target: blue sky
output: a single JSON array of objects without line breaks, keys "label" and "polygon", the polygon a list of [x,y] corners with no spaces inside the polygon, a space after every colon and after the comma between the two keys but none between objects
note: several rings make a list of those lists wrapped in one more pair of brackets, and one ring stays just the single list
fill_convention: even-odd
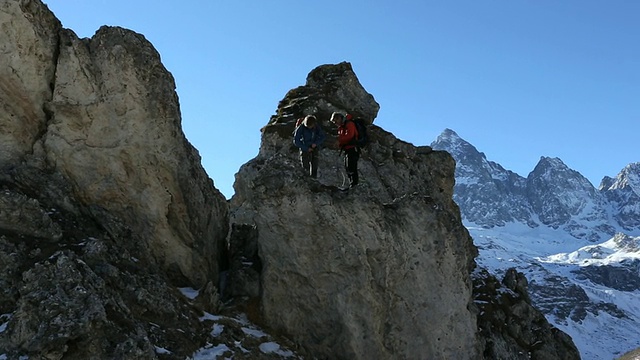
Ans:
[{"label": "blue sky", "polygon": [[183,131],[202,156],[202,163],[217,188],[230,198],[234,177],[240,166],[258,154],[261,127],[265,125],[288,90],[304,84],[308,73],[319,65],[349,61],[365,89],[374,96],[381,107],[375,123],[403,140],[419,145],[428,145],[446,128],[452,129],[492,160],[525,177],[533,170],[541,156],[557,157],[586,177],[597,187],[604,176],[614,176],[627,164],[640,161],[640,21],[640,1],[545,0],[383,1],[315,1],[285,0],[263,1],[203,0],[164,1],[132,0],[43,0],[67,28],[74,30],[79,37],[91,37],[101,25],[121,26],[143,34],[160,52],[164,66],[175,76],[182,114]]}]

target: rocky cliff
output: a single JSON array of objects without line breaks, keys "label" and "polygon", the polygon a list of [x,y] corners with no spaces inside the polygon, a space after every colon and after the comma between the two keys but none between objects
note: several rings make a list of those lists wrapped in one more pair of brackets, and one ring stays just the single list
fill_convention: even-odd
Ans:
[{"label": "rocky cliff", "polygon": [[103,27],[90,39],[80,39],[66,29],[40,1],[0,1],[0,25],[2,32],[0,66],[0,252],[2,280],[0,314],[9,319],[0,335],[0,350],[42,358],[147,358],[155,356],[153,345],[173,344],[178,354],[201,344],[197,333],[202,327],[196,315],[182,299],[175,286],[205,287],[209,283],[217,286],[220,258],[228,231],[228,206],[201,166],[198,152],[188,143],[182,131],[178,100],[172,75],[162,66],[158,53],[142,35],[116,27]]},{"label": "rocky cliff", "polygon": [[92,204],[92,211],[108,213],[123,219],[131,229],[152,241],[146,246],[160,265],[198,285],[217,276],[218,245],[225,239],[226,225],[219,220],[225,218],[227,209],[224,199],[202,169],[197,151],[189,145],[181,130],[179,105],[172,76],[161,64],[159,54],[143,36],[121,28],[103,27],[90,39],[78,39],[72,31],[61,28],[58,20],[38,1],[16,2],[3,2],[3,28],[9,29],[3,51],[12,55],[2,57],[1,72],[3,144],[7,149],[1,153],[0,166],[6,171],[19,165],[34,171],[58,175],[66,179],[72,193],[81,203]]},{"label": "rocky cliff", "polygon": [[255,225],[262,266],[260,300],[263,320],[276,330],[290,334],[310,352],[323,358],[366,359],[438,357],[451,358],[472,358],[477,351],[475,316],[471,311],[471,287],[469,273],[472,268],[475,249],[459,218],[459,212],[452,198],[454,161],[447,153],[414,147],[370,124],[372,142],[360,159],[362,185],[347,193],[339,191],[341,166],[334,136],[321,154],[319,183],[304,176],[291,136],[296,118],[311,113],[317,116],[328,134],[336,133],[327,121],[333,111],[356,112],[373,122],[379,106],[360,85],[349,63],[319,67],[310,73],[305,86],[290,91],[280,103],[277,113],[263,129],[263,140],[258,156],[242,167],[236,176],[235,195],[231,201],[233,221]]},{"label": "rocky cliff", "polygon": [[[201,167],[199,155],[184,137],[173,77],[162,65],[158,54],[142,35],[117,27],[101,27],[92,38],[81,39],[64,27],[39,0],[0,1],[0,25],[4,34],[0,42],[0,130],[0,358],[85,359],[171,359],[228,357],[266,359],[291,357],[369,359],[575,358],[570,339],[559,339],[529,303],[522,280],[505,282],[505,291],[491,275],[471,276],[477,251],[463,225],[453,194],[455,161],[448,153],[405,143],[373,124],[380,105],[363,89],[349,63],[319,66],[308,75],[306,84],[288,92],[263,130],[258,156],[239,169],[230,206]],[[369,120],[371,142],[360,158],[361,185],[346,193],[337,188],[343,182],[342,165],[329,116],[332,111],[350,111]],[[330,137],[321,155],[319,181],[304,176],[291,142],[294,120],[303,114],[315,114]],[[296,348],[297,354],[276,344],[272,339]],[[536,331],[524,331],[532,323]]]},{"label": "rocky cliff", "polygon": [[[236,176],[235,195],[231,200],[232,228],[251,233],[249,247],[262,266],[258,269],[238,270],[245,276],[235,278],[246,282],[246,291],[236,287],[237,294],[256,298],[260,308],[257,320],[282,333],[289,334],[305,353],[321,358],[365,359],[482,358],[578,358],[577,352],[570,339],[548,324],[542,315],[531,306],[527,296],[511,296],[503,306],[486,307],[491,298],[500,303],[495,292],[474,298],[471,273],[477,251],[461,221],[459,209],[452,200],[455,164],[448,153],[406,143],[372,124],[379,106],[360,84],[349,63],[321,66],[310,72],[305,85],[290,91],[280,103],[276,113],[262,130],[262,142],[258,156],[243,166]],[[368,119],[371,142],[362,152],[359,164],[361,184],[347,192],[340,191],[344,176],[334,135],[336,128],[327,121],[333,111],[355,113]],[[306,177],[299,163],[297,150],[291,142],[295,119],[308,114],[316,114],[329,138],[321,154],[318,180]],[[476,278],[476,289],[486,289],[485,284],[498,281],[488,276]],[[509,333],[497,322],[519,323],[522,328]],[[537,324],[527,340],[520,335],[533,323]],[[476,306],[483,308],[481,319],[476,319]]]}]

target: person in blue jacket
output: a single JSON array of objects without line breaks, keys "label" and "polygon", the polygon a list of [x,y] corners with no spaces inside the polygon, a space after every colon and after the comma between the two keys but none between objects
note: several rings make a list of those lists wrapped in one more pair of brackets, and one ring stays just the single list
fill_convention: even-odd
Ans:
[{"label": "person in blue jacket", "polygon": [[325,134],[319,125],[315,116],[313,115],[307,115],[299,126],[294,130],[294,145],[300,149],[300,159],[303,169],[313,178],[317,178],[318,164],[318,154],[321,146],[325,139]]}]

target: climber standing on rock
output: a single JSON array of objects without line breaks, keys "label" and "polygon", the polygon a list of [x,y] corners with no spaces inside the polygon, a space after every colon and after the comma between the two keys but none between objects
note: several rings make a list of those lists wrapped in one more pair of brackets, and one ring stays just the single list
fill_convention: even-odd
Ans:
[{"label": "climber standing on rock", "polygon": [[358,184],[358,160],[360,155],[358,147],[354,145],[354,141],[357,137],[357,128],[353,121],[345,121],[344,115],[335,111],[331,117],[331,122],[338,126],[338,144],[341,150],[345,152],[344,164],[350,183],[349,188],[352,188]]},{"label": "climber standing on rock", "polygon": [[313,178],[317,178],[318,164],[318,156],[319,150],[325,139],[325,135],[321,128],[317,123],[317,118],[313,115],[307,115],[299,126],[298,125],[294,132],[294,145],[300,149],[300,159],[303,169]]}]

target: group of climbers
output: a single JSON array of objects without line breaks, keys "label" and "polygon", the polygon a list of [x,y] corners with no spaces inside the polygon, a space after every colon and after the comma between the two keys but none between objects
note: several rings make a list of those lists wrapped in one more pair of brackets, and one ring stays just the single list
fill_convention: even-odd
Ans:
[{"label": "group of climbers", "polygon": [[[359,184],[358,173],[358,162],[365,131],[358,122],[349,115],[344,115],[335,111],[331,116],[330,121],[337,126],[338,146],[345,154],[344,159],[344,166],[349,179],[349,189]],[[313,115],[306,115],[296,126],[293,139],[294,145],[300,149],[300,159],[303,169],[313,178],[317,178],[319,151],[325,140],[326,136],[318,123],[317,118]]]}]

